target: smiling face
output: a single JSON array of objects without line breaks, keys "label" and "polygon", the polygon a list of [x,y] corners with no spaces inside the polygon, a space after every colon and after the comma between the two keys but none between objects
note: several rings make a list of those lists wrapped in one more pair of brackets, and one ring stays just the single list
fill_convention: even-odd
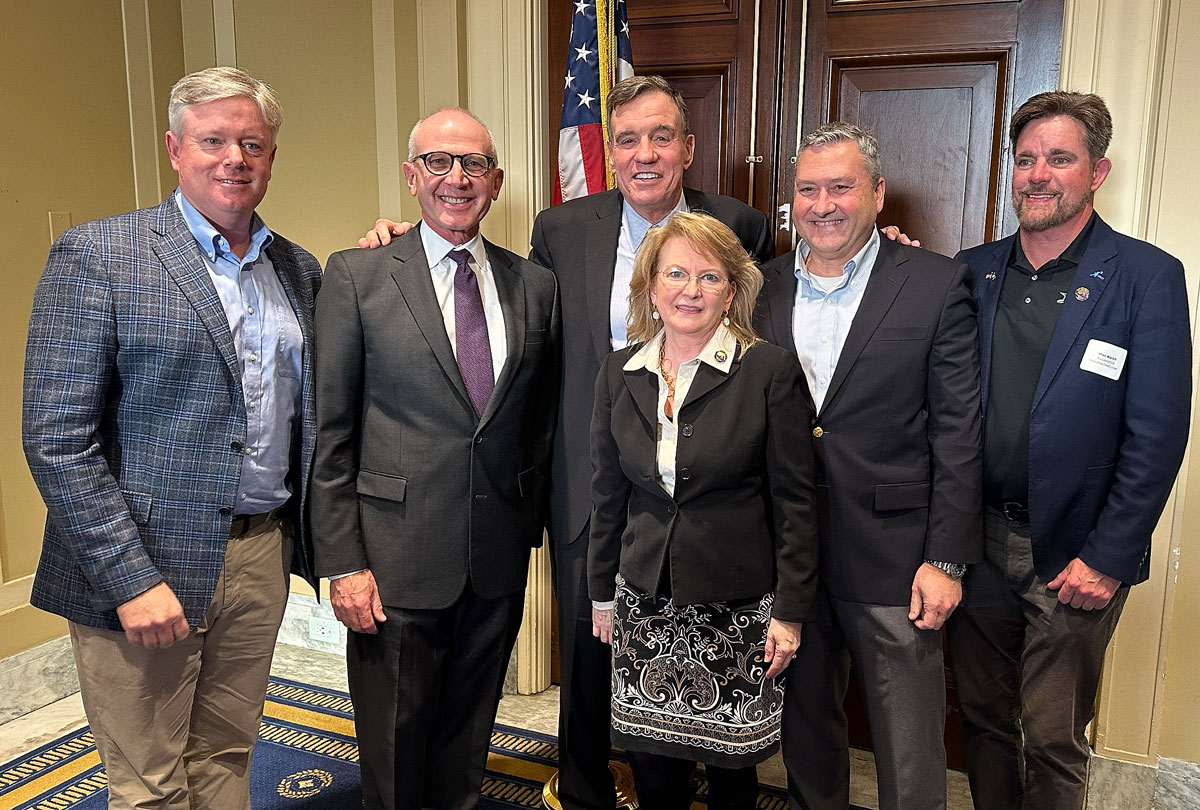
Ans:
[{"label": "smiling face", "polygon": [[672,99],[663,92],[647,91],[615,109],[609,123],[612,139],[605,145],[621,193],[639,215],[651,222],[658,222],[667,216],[676,205],[682,193],[684,171],[693,163],[694,135],[683,135],[681,116]]},{"label": "smiling face", "polygon": [[[418,198],[422,213],[422,221],[450,243],[459,245],[474,237],[492,202],[497,199],[503,182],[503,171],[497,166],[481,177],[473,177],[463,172],[460,161],[455,160],[449,173],[439,176],[431,174],[420,159],[403,163],[402,169],[411,193]],[[453,154],[480,153],[495,157],[487,131],[479,122],[459,110],[446,110],[432,115],[417,127],[414,140],[414,154],[419,155],[434,151],[443,151]]]},{"label": "smiling face", "polygon": [[[668,239],[660,248],[649,299],[657,308],[668,337],[675,340],[684,339],[702,344],[712,336],[734,296],[735,287],[727,272],[713,256],[696,250],[687,239],[677,236]],[[682,284],[671,281],[669,277],[686,274]]]},{"label": "smiling face", "polygon": [[1091,215],[1094,193],[1104,181],[1112,164],[1104,157],[1092,164],[1086,147],[1084,130],[1079,122],[1067,115],[1033,120],[1022,130],[1015,147],[1012,189],[1012,203],[1023,231],[1044,232],[1059,228],[1077,233]]},{"label": "smiling face", "polygon": [[255,102],[243,96],[235,96],[185,108],[179,133],[166,132],[166,143],[172,168],[177,172],[181,194],[235,246],[248,238],[250,221],[254,211],[265,195],[276,150],[274,136]]},{"label": "smiling face", "polygon": [[885,185],[883,178],[873,184],[858,146],[853,141],[838,141],[830,144],[805,149],[797,158],[795,191],[792,219],[798,233],[810,248],[808,266],[811,272],[823,275],[840,275],[844,266],[868,241],[884,201]]}]

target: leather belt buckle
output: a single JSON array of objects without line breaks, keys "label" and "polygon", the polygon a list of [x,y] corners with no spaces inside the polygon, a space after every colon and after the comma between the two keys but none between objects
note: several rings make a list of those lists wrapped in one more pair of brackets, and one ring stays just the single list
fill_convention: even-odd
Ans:
[{"label": "leather belt buckle", "polygon": [[1005,502],[1001,504],[1001,511],[1004,517],[1011,522],[1022,523],[1029,524],[1029,510],[1026,505],[1015,502]]}]

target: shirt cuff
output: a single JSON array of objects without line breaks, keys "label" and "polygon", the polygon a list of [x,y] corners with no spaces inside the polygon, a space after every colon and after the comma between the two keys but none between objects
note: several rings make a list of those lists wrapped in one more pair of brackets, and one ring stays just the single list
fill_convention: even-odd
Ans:
[{"label": "shirt cuff", "polygon": [[343,578],[354,574],[361,573],[369,569],[364,569],[338,574],[328,576],[327,579],[331,581]]},{"label": "shirt cuff", "polygon": [[603,602],[592,600],[592,606],[594,610],[603,611],[609,611],[614,609],[615,604],[615,600],[611,600]]}]

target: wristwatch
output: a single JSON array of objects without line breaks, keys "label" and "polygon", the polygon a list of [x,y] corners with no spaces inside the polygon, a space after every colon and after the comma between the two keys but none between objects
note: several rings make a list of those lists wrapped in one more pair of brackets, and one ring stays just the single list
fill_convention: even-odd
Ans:
[{"label": "wristwatch", "polygon": [[966,572],[968,566],[964,563],[939,561],[926,559],[925,562],[941,570],[954,580],[961,580]]}]

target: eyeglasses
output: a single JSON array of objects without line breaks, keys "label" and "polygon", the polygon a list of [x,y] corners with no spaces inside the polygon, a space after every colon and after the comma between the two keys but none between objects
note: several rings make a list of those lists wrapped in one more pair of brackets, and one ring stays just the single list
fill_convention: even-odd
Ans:
[{"label": "eyeglasses", "polygon": [[447,174],[452,170],[455,159],[459,162],[463,172],[472,177],[481,177],[487,174],[495,164],[495,159],[482,153],[453,154],[442,151],[431,151],[414,157],[414,160],[420,160],[424,165],[427,171],[436,176],[442,176]]},{"label": "eyeglasses", "polygon": [[697,276],[692,275],[678,268],[670,268],[659,272],[660,279],[664,285],[674,288],[682,288],[687,286],[690,281],[695,280],[701,289],[708,292],[714,292],[722,290],[729,281],[714,272],[707,272]]}]

